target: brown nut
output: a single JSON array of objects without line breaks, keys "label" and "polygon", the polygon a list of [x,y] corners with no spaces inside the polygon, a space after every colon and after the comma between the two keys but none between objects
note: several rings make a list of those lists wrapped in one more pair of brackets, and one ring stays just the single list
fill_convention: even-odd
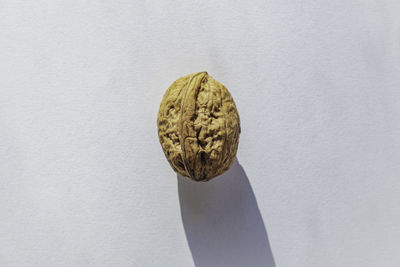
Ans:
[{"label": "brown nut", "polygon": [[198,72],[177,79],[167,90],[161,103],[157,119],[159,140],[166,157],[175,172],[196,181],[207,181],[223,173],[229,169],[234,161],[237,152],[239,135],[241,130],[239,116],[234,102],[226,87],[204,72]]}]

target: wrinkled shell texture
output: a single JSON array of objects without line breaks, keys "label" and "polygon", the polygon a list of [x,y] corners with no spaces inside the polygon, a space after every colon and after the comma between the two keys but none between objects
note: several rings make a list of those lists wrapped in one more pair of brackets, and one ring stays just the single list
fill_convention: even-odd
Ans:
[{"label": "wrinkled shell texture", "polygon": [[158,115],[158,133],[160,142],[165,155],[171,166],[178,174],[196,181],[207,181],[223,173],[229,169],[234,161],[237,152],[240,129],[240,122],[235,103],[226,87],[204,72],[199,72],[179,78],[168,88],[161,103]]}]

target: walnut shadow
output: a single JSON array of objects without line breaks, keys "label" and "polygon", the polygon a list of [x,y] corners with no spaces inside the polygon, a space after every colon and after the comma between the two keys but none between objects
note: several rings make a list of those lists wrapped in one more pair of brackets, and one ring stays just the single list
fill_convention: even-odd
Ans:
[{"label": "walnut shadow", "polygon": [[223,266],[251,266],[276,267],[271,250],[266,229],[252,189],[246,174],[236,159],[230,170],[224,174],[208,182],[195,182],[178,175],[178,186],[181,214],[186,236],[193,258],[196,267]]}]

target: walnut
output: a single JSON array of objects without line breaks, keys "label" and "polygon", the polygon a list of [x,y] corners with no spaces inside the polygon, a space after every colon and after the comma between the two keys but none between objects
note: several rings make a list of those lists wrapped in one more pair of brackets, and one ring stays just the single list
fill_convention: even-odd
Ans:
[{"label": "walnut", "polygon": [[223,173],[229,169],[234,161],[237,152],[239,135],[241,130],[239,116],[234,101],[226,87],[204,72],[198,72],[177,79],[167,90],[162,100],[158,115],[158,133],[160,142],[165,155],[174,171],[181,175],[196,181],[207,181]]}]

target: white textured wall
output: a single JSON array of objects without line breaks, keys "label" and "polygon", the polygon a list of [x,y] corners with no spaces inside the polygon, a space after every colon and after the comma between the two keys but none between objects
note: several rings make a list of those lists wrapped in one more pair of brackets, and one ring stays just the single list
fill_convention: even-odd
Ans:
[{"label": "white textured wall", "polygon": [[[323,266],[398,267],[400,262],[400,2],[396,0],[372,1],[227,1],[56,1],[52,0],[32,1],[2,0],[0,4],[0,267],[47,266],[184,266],[279,266]],[[161,150],[156,133],[156,115],[164,91],[178,76],[205,70],[229,88],[238,106],[242,123],[242,130],[237,161],[229,173],[209,184],[194,184],[175,176]]]}]

